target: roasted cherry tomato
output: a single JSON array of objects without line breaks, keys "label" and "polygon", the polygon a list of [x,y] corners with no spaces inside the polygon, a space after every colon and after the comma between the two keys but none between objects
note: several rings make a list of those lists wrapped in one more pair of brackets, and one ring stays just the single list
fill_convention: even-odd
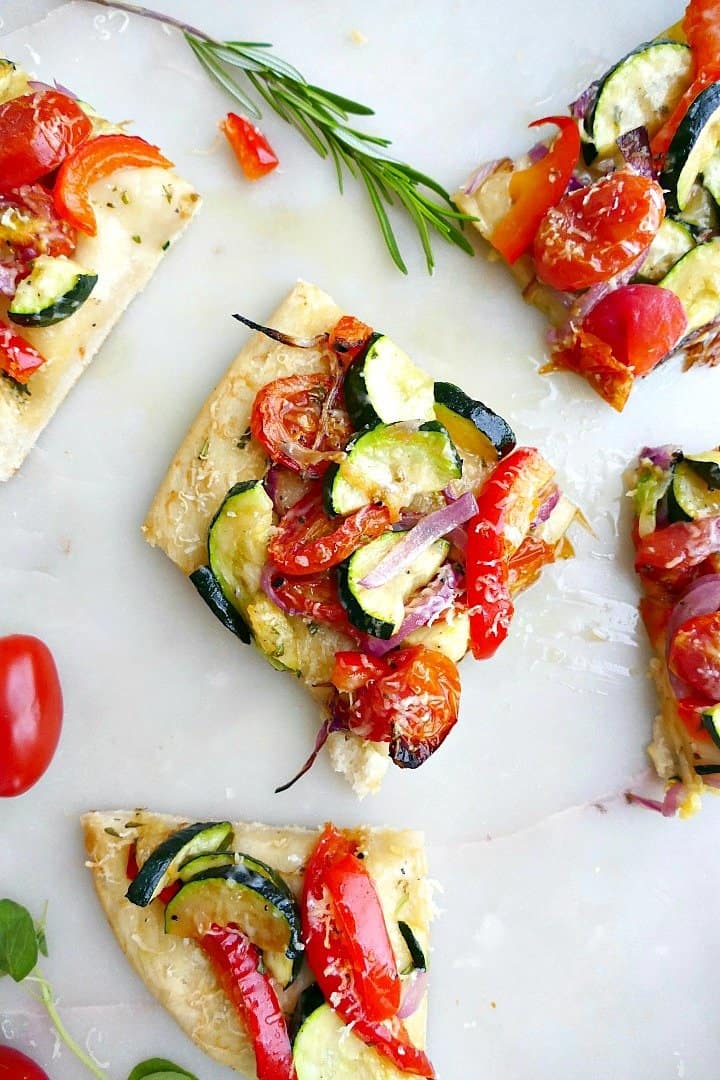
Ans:
[{"label": "roasted cherry tomato", "polygon": [[567,370],[583,376],[602,398],[617,411],[622,411],[626,404],[634,384],[634,374],[629,368],[613,355],[611,346],[594,335],[588,333],[582,328],[571,333],[553,348],[550,362],[541,371]]},{"label": "roasted cherry tomato", "polygon": [[439,651],[419,645],[392,651],[385,660],[368,657],[359,652],[338,652],[331,681],[338,688],[350,688],[351,697],[333,702],[333,707],[352,732],[370,741],[388,742],[392,761],[401,768],[417,768],[435,752],[447,737],[457,721],[460,696],[460,682],[457,666]]},{"label": "roasted cherry tomato", "polygon": [[247,179],[253,181],[260,179],[278,166],[279,160],[263,133],[246,118],[230,112],[220,125]]},{"label": "roasted cherry tomato", "polygon": [[284,1015],[271,981],[262,968],[261,956],[258,950],[243,933],[232,927],[224,928],[213,924],[198,942],[210,960],[220,985],[238,1013],[245,1029],[249,1035],[254,1048],[258,1080],[296,1080],[290,1041]]},{"label": "roasted cherry tomato", "polygon": [[57,168],[90,134],[92,127],[91,121],[76,102],[65,94],[51,89],[43,89],[9,100],[0,106],[0,188],[4,191],[37,181]]},{"label": "roasted cherry tomato", "polygon": [[22,794],[35,784],[47,769],[55,752],[61,731],[63,712],[62,692],[55,663],[47,646],[35,637],[22,635],[0,638],[0,796],[14,796]]},{"label": "roasted cherry tomato", "polygon": [[13,1047],[4,1044],[0,1046],[0,1080],[50,1080],[47,1073],[31,1059]]},{"label": "roasted cherry tomato", "polygon": [[555,549],[544,541],[532,535],[528,535],[510,558],[508,565],[508,585],[511,595],[524,591],[537,580],[544,566],[548,565],[555,561]]},{"label": "roasted cherry tomato", "polygon": [[468,541],[466,558],[467,598],[470,620],[472,652],[477,660],[491,657],[507,636],[514,611],[509,582],[509,559],[525,536],[542,491],[548,480],[548,466],[535,448],[518,447],[496,465],[477,497],[478,512],[468,525]]},{"label": "roasted cherry tomato", "polygon": [[609,345],[615,358],[631,369],[636,377],[645,375],[678,344],[687,327],[687,318],[681,301],[672,291],[653,284],[629,284],[611,291],[596,304],[583,321],[583,329]]},{"label": "roasted cherry tomato", "polygon": [[0,371],[22,385],[26,384],[31,376],[45,363],[45,358],[21,336],[15,333],[7,326],[0,323]]},{"label": "roasted cherry tomato", "polygon": [[302,577],[286,577],[279,570],[271,578],[272,588],[289,612],[317,623],[331,627],[358,639],[362,635],[350,624],[344,608],[339,600],[336,581],[330,573],[322,572]]},{"label": "roasted cherry tomato", "polygon": [[541,221],[548,210],[559,202],[565,192],[578,160],[580,149],[580,137],[577,121],[567,116],[554,116],[538,120],[530,124],[531,128],[550,123],[557,125],[561,130],[546,155],[525,169],[512,172],[509,184],[509,193],[512,206],[495,228],[490,238],[491,243],[511,264],[530,248]]},{"label": "roasted cherry tomato", "polygon": [[712,743],[713,739],[703,723],[703,712],[712,707],[708,702],[693,698],[687,698],[676,702],[676,709],[679,717],[691,738],[695,741]]},{"label": "roasted cherry tomato", "polygon": [[329,518],[323,507],[321,488],[316,486],[290,509],[281,520],[268,546],[269,561],[282,572],[291,576],[309,575],[331,568],[348,558],[358,547],[374,539],[386,531],[392,522],[392,513],[386,506],[370,505],[361,508],[344,518]]},{"label": "roasted cherry tomato", "polygon": [[96,182],[123,168],[163,167],[170,168],[173,164],[161,154],[159,149],[139,137],[122,134],[109,134],[96,137],[81,145],[61,166],[54,185],[54,197],[57,214],[77,228],[89,235],[95,235],[97,230],[96,220],[89,195],[89,188]]},{"label": "roasted cherry tomato", "polygon": [[544,282],[561,291],[577,291],[608,280],[628,267],[648,248],[659,228],[666,211],[662,189],[653,179],[625,170],[620,170],[586,188],[581,188],[568,194],[545,215],[536,234],[533,249],[537,274]]},{"label": "roasted cherry tomato", "polygon": [[668,668],[707,700],[720,701],[720,611],[709,614],[696,616],[681,625],[670,644],[668,656]]},{"label": "roasted cherry tomato", "polygon": [[331,376],[318,373],[278,378],[265,385],[257,394],[252,408],[250,428],[253,436],[265,449],[272,460],[292,470],[314,478],[321,476],[331,462],[339,460],[353,431],[346,409],[336,402],[327,408],[328,397],[333,391],[335,383]]},{"label": "roasted cherry tomato", "polygon": [[652,139],[651,145],[653,153],[659,161],[663,159],[672,141],[673,136],[692,103],[706,87],[720,78],[720,0],[691,0],[684,15],[683,28],[688,42],[691,47],[694,66],[694,79],[665,123]]},{"label": "roasted cherry tomato", "polygon": [[73,228],[57,216],[51,195],[39,184],[26,184],[17,189],[0,194],[0,293],[10,296],[14,296],[18,282],[30,273],[32,260],[41,255],[72,255],[76,246],[76,234]]},{"label": "roasted cherry tomato", "polygon": [[713,516],[689,522],[677,522],[651,533],[638,541],[636,550],[635,569],[640,576],[660,581],[670,589],[678,589],[685,586],[694,569],[715,553],[720,552],[720,516]]},{"label": "roasted cherry tomato", "polygon": [[328,346],[339,358],[344,368],[347,369],[350,365],[367,346],[373,335],[373,329],[353,316],[342,316],[330,332],[328,340]]},{"label": "roasted cherry tomato", "polygon": [[306,866],[302,903],[303,938],[309,964],[326,999],[344,1022],[351,1025],[355,1034],[390,1060],[405,1073],[434,1078],[432,1066],[424,1053],[411,1044],[402,1024],[395,1016],[400,998],[396,965],[379,901],[372,882],[357,855],[355,843],[341,834],[331,825],[327,825]]}]

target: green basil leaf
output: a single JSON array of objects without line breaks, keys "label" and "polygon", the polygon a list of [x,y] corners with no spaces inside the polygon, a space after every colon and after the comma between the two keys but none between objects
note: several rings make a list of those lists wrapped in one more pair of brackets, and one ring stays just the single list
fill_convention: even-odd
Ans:
[{"label": "green basil leaf", "polygon": [[4,974],[8,974],[17,982],[22,981],[35,967],[38,957],[38,945],[35,926],[29,912],[19,904],[9,899],[1,899],[0,904],[0,970]]},{"label": "green basil leaf", "polygon": [[166,1059],[152,1058],[138,1064],[132,1071],[127,1080],[177,1080],[177,1078],[186,1078],[186,1080],[198,1080],[194,1075],[181,1067]]}]

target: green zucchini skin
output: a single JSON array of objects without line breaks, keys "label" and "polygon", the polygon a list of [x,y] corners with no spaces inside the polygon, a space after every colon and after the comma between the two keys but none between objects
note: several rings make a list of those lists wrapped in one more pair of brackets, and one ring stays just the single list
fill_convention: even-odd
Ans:
[{"label": "green zucchini skin", "polygon": [[313,983],[304,989],[300,995],[289,1024],[289,1033],[292,1044],[300,1029],[307,1018],[325,1003],[324,997],[317,983]]},{"label": "green zucchini skin", "polygon": [[702,712],[702,723],[703,727],[708,733],[717,747],[720,747],[720,705],[716,705]]},{"label": "green zucchini skin", "polygon": [[202,566],[189,575],[189,579],[212,612],[225,628],[229,630],[239,638],[244,644],[251,644],[251,635],[248,626],[240,614],[230,603],[224,593],[217,578],[209,566]]},{"label": "green zucchini skin", "polygon": [[388,424],[404,420],[431,420],[434,416],[433,408],[432,379],[412,362],[409,356],[384,334],[374,334],[363,354],[354,361],[345,376],[343,394],[346,407],[356,429],[372,428],[381,423]]},{"label": "green zucchini skin", "polygon": [[424,953],[412,929],[407,922],[399,920],[398,927],[408,949],[415,970],[427,971],[427,961]]},{"label": "green zucchini skin", "polygon": [[[165,910],[165,933],[174,933],[173,925],[183,908],[188,902],[203,905],[208,918],[212,921],[212,900],[218,883],[225,883],[229,889],[240,888],[256,894],[264,903],[265,910],[274,909],[287,925],[288,945],[284,955],[288,962],[286,985],[296,977],[303,963],[304,953],[301,936],[301,919],[295,898],[285,882],[268,865],[239,853],[238,860],[227,866],[211,868],[195,876],[183,886],[168,903]],[[208,883],[209,889],[204,889],[204,883]]]},{"label": "green zucchini skin", "polygon": [[231,842],[233,830],[230,822],[215,822],[195,823],[175,832],[158,846],[147,859],[126,892],[126,898],[137,906],[146,907],[176,875],[176,871],[185,861],[202,852],[214,852]]},{"label": "green zucchini skin", "polygon": [[64,257],[40,256],[35,260],[29,277],[21,281],[7,311],[8,318],[17,325],[24,327],[47,327],[63,321],[74,314],[85,302],[92,292],[98,280],[98,275],[83,269],[71,260]]},{"label": "green zucchini skin", "polygon": [[714,321],[720,314],[720,237],[715,237],[694,247],[676,263],[668,273],[658,283],[661,287],[666,288],[675,293],[682,303],[687,319],[686,335]]},{"label": "green zucchini skin", "polygon": [[[705,164],[711,160],[717,148],[720,102],[720,82],[715,82],[702,91],[692,103],[676,131],[667,152],[664,168],[659,181],[664,191],[669,214],[679,214],[688,202],[684,194],[703,170]],[[688,169],[695,175],[689,176]]]},{"label": "green zucchini skin", "polygon": [[481,401],[470,398],[465,392],[455,385],[447,382],[435,382],[434,387],[435,402],[472,423],[482,435],[486,437],[501,458],[515,448],[517,442],[515,434],[503,417],[493,411]]},{"label": "green zucchini skin", "polygon": [[[331,516],[346,514],[369,503],[370,499],[346,482],[343,475],[343,465],[347,464],[372,479],[374,461],[378,460],[404,467],[400,471],[408,473],[402,484],[392,482],[395,495],[401,490],[403,498],[393,500],[403,505],[410,505],[414,494],[442,490],[450,481],[462,476],[462,461],[445,427],[435,419],[421,424],[417,429],[409,431],[403,423],[381,424],[372,429],[361,432],[348,444],[346,461],[341,465],[332,464],[326,472],[323,485],[323,498],[326,511]],[[426,475],[420,482],[417,478],[423,467]],[[393,490],[388,490],[388,499],[393,495]],[[415,481],[409,475],[415,471]],[[384,501],[383,495],[377,496]]]},{"label": "green zucchini skin", "polygon": [[[666,39],[656,39],[641,44],[623,57],[605,73],[599,81],[594,103],[586,117],[584,127],[589,142],[583,142],[583,154],[586,164],[591,165],[598,153],[604,155],[615,148],[615,141],[618,136],[638,126],[644,126],[652,136],[690,83],[691,75],[691,50],[686,44]],[[652,91],[652,79],[647,77],[653,75],[667,79],[661,101],[651,101],[648,90]],[[620,120],[624,108],[624,120]]]}]

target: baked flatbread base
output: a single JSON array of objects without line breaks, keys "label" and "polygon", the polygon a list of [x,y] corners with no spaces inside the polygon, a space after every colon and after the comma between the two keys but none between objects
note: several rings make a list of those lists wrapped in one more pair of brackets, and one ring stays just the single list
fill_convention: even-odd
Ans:
[{"label": "baked flatbread base", "polygon": [[[207,399],[176,454],[148,512],[143,531],[150,544],[161,547],[186,576],[207,562],[207,536],[210,523],[230,487],[241,481],[263,477],[269,462],[261,447],[247,437],[254,397],[265,384],[282,376],[327,371],[327,360],[320,349],[299,349],[279,344],[258,333],[251,337]],[[302,681],[321,702],[327,693],[321,686],[329,681],[336,651],[353,648],[350,638],[323,625],[311,633],[304,619],[290,616],[296,655],[288,659],[288,666],[301,672]],[[309,283],[299,282],[268,320],[270,326],[303,339],[330,330],[343,313],[328,295]],[[378,789],[390,762],[386,744],[369,742],[346,732],[331,733],[327,745],[333,767],[347,776],[360,798]]]},{"label": "baked flatbread base", "polygon": [[[99,900],[119,944],[147,988],[169,1012],[188,1036],[215,1060],[250,1077],[256,1077],[254,1053],[241,1021],[219,986],[206,956],[194,942],[164,934],[162,904],[156,900],[143,910],[124,899],[128,884],[126,869],[130,845],[136,840],[139,864],[168,834],[189,823],[188,819],[136,810],[87,813],[81,819],[90,870]],[[400,970],[409,963],[408,953],[396,924],[399,917],[411,926],[424,950],[428,947],[431,902],[422,834],[416,832],[369,828],[343,831],[357,840],[378,893]],[[259,824],[234,823],[234,848],[265,861],[280,872],[297,895],[301,891],[304,866],[319,836],[318,831],[295,828],[276,828]],[[427,1001],[405,1023],[412,1041],[424,1047]],[[280,995],[284,1009],[291,1010],[300,988],[308,982],[307,978]]]},{"label": "baked flatbread base", "polygon": [[[47,362],[30,378],[27,395],[21,392],[7,379],[0,376],[0,482],[14,474],[65,397],[90,362],[133,298],[143,290],[166,252],[200,206],[200,198],[191,185],[172,170],[154,167],[121,169],[89,189],[97,223],[97,233],[93,238],[79,233],[73,260],[99,275],[94,291],[76,313],[54,326],[34,329],[16,328],[18,333],[36,347]],[[24,73],[18,71],[10,92],[0,96],[0,102],[25,92]],[[119,129],[98,118],[96,122],[97,134]],[[0,321],[5,321],[9,300],[0,296]]]}]

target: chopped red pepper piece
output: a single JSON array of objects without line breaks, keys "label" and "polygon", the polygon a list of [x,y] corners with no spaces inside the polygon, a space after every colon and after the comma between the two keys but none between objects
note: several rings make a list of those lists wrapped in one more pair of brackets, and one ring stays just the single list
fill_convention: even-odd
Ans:
[{"label": "chopped red pepper piece", "polygon": [[33,374],[45,363],[45,358],[28,342],[22,337],[16,334],[6,325],[0,323],[0,370],[21,385],[25,385]]},{"label": "chopped red pepper piece", "polygon": [[720,0],[691,0],[684,15],[683,28],[688,42],[691,46],[694,66],[694,77],[692,83],[683,95],[670,116],[651,141],[651,149],[657,161],[662,161],[679,126],[691,105],[701,92],[720,77]]},{"label": "chopped red pepper piece", "polygon": [[330,332],[328,339],[328,346],[338,357],[342,364],[343,368],[347,369],[368,344],[373,334],[372,328],[353,316],[342,316]]},{"label": "chopped red pepper piece", "polygon": [[96,221],[89,195],[89,188],[96,182],[122,168],[130,167],[139,168],[156,166],[169,169],[173,164],[161,154],[160,150],[140,137],[121,134],[109,134],[93,138],[81,145],[62,165],[58,173],[54,188],[55,207],[59,216],[87,234],[95,236],[97,229]]},{"label": "chopped red pepper piece", "polygon": [[303,933],[308,961],[326,1000],[356,1035],[391,1061],[403,1072],[430,1078],[434,1077],[432,1066],[424,1052],[411,1043],[401,1022],[387,1013],[399,996],[399,980],[379,901],[372,882],[355,852],[355,844],[328,823],[307,864],[302,902]]},{"label": "chopped red pepper piece", "polygon": [[203,935],[199,942],[212,964],[220,985],[240,1016],[252,1042],[255,1053],[258,1080],[295,1080],[296,1076],[285,1018],[276,994],[268,976],[260,970],[261,960],[259,951],[243,933],[233,927],[223,928],[214,923],[208,932]]},{"label": "chopped red pepper piece", "polygon": [[507,520],[521,489],[526,489],[527,475],[543,460],[537,449],[518,447],[497,464],[477,497],[478,513],[469,524],[466,569],[472,652],[477,660],[491,657],[507,636],[514,609],[509,586],[508,543],[506,536]]},{"label": "chopped red pepper piece", "polygon": [[509,194],[512,201],[512,206],[495,228],[490,238],[491,243],[509,263],[515,262],[531,245],[541,221],[548,210],[559,202],[566,190],[580,153],[580,137],[577,123],[574,119],[564,116],[553,116],[537,120],[528,126],[532,128],[548,123],[555,124],[560,128],[560,132],[546,155],[525,169],[513,172],[509,184]]},{"label": "chopped red pepper piece", "polygon": [[246,118],[230,112],[220,125],[229,142],[246,178],[252,181],[258,180],[277,167],[279,160],[263,133]]}]

